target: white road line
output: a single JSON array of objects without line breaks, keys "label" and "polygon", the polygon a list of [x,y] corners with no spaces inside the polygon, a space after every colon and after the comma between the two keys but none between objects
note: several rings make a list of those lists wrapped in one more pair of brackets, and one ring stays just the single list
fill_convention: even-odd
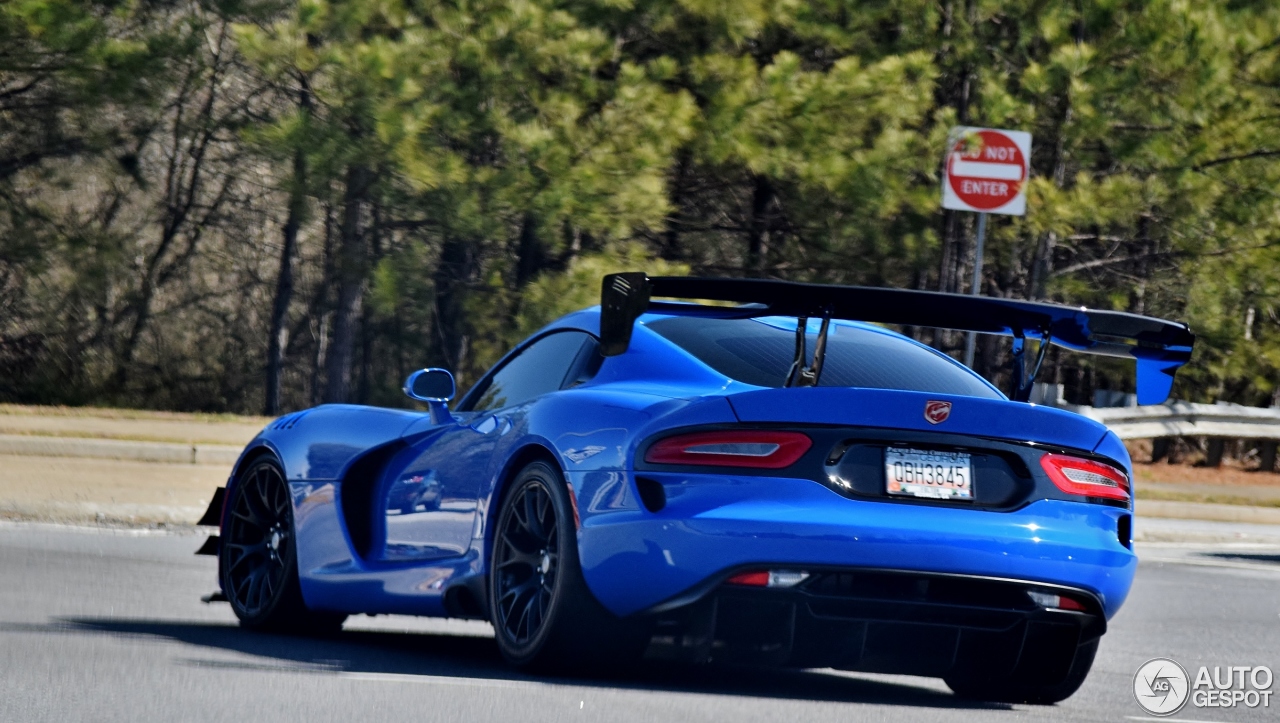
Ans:
[{"label": "white road line", "polygon": [[1147,556],[1139,555],[1139,562],[1152,562],[1170,564],[1178,564],[1204,567],[1245,570],[1269,573],[1280,574],[1280,565],[1260,562],[1256,563],[1243,561],[1199,559],[1187,557],[1173,557]]},{"label": "white road line", "polygon": [[[184,525],[167,525],[163,527],[137,527],[114,524],[99,525],[20,520],[0,519],[0,529],[40,531],[45,532],[66,532],[136,537],[159,536],[194,536],[200,532],[202,528]],[[203,528],[210,531],[214,528]]]},{"label": "white road line", "polygon": [[336,676],[346,679],[362,681],[448,685],[467,687],[520,689],[552,688],[561,686],[554,684],[530,681],[524,681],[484,678],[471,678],[448,676],[383,673],[350,672],[339,672]]},{"label": "white road line", "polygon": [[1126,720],[1141,721],[1147,721],[1169,723],[1225,723],[1220,721],[1210,721],[1191,719],[1182,719],[1174,718],[1154,717],[1126,716]]}]

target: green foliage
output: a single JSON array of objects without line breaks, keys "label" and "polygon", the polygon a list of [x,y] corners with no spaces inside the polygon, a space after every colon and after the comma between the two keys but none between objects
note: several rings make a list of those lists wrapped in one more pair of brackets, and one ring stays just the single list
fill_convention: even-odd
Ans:
[{"label": "green foliage", "polygon": [[[472,380],[514,342],[562,313],[597,303],[600,276],[615,270],[750,276],[966,291],[972,262],[973,216],[940,211],[940,166],[949,129],[958,124],[1029,130],[1034,136],[1026,217],[991,217],[983,293],[1083,304],[1188,320],[1203,341],[1174,393],[1184,398],[1269,403],[1280,384],[1280,72],[1280,8],[1264,2],[1120,0],[1092,3],[807,0],[320,0],[186,5],[15,0],[0,8],[0,298],[14,311],[0,331],[0,371],[16,381],[0,395],[38,400],[74,377],[83,400],[132,392],[144,404],[255,408],[250,391],[265,347],[264,303],[275,283],[278,235],[293,190],[305,194],[284,384],[291,407],[316,401],[334,347],[355,348],[356,398],[395,405],[404,373],[423,364],[445,364]],[[216,116],[223,177],[252,185],[235,213],[221,210],[155,264],[134,237],[166,228],[163,221],[105,222],[124,186],[155,209],[171,208],[161,157],[195,158],[200,124],[171,122],[178,108],[197,108],[200,87],[216,88],[237,110]],[[1094,389],[1132,384],[1126,366],[1054,354],[1046,371],[1083,402]],[[356,333],[335,337],[344,274],[354,265],[363,282]],[[190,296],[159,297],[161,312],[131,335],[142,292],[152,280],[191,285]],[[36,118],[3,100],[39,67],[38,86],[58,112]],[[1008,350],[985,340],[977,368],[999,382]],[[234,59],[212,53],[213,28],[232,23]],[[106,382],[112,368],[142,375],[132,386]],[[952,353],[960,338],[916,332]],[[200,390],[173,402],[175,378]],[[163,272],[181,259],[198,273]]]},{"label": "green foliage", "polygon": [[683,276],[689,273],[689,266],[655,258],[640,244],[626,244],[621,247],[578,257],[562,272],[544,274],[530,283],[524,291],[511,338],[512,343],[528,336],[546,324],[568,313],[599,304],[603,279],[607,274],[644,269],[652,276]]}]

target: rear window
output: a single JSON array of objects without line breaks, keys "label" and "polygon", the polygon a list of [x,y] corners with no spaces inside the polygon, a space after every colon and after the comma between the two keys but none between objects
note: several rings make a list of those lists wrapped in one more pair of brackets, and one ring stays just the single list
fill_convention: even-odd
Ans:
[{"label": "rear window", "polygon": [[[970,371],[942,354],[899,337],[867,329],[832,324],[829,331],[826,356],[819,386],[872,388],[927,392],[999,399],[1000,395]],[[763,387],[782,387],[794,358],[795,333],[754,319],[725,320],[673,317],[648,323],[647,327],[684,349],[716,371],[740,382]],[[816,333],[809,333],[807,348],[810,359],[817,337]]]}]

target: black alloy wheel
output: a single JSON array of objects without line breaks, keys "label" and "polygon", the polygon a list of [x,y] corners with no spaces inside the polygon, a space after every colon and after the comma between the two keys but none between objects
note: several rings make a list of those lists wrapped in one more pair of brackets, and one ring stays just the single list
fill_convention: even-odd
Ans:
[{"label": "black alloy wheel", "polygon": [[497,620],[507,639],[519,646],[526,645],[542,629],[556,586],[559,553],[557,520],[550,493],[541,479],[534,478],[519,489],[498,533],[494,557],[495,569],[495,599]]},{"label": "black alloy wheel", "polygon": [[272,458],[264,457],[248,465],[237,481],[228,509],[220,545],[219,569],[223,591],[243,626],[260,629],[296,632],[330,632],[340,627],[346,615],[308,611],[302,599],[297,573],[294,524],[289,491],[280,467]]},{"label": "black alloy wheel", "polygon": [[618,670],[639,657],[648,643],[650,628],[646,620],[619,619],[602,606],[586,586],[577,555],[577,532],[570,491],[559,470],[548,462],[536,461],[528,465],[511,481],[496,518],[489,571],[490,617],[500,651],[511,664],[530,670],[548,672],[600,673]]}]

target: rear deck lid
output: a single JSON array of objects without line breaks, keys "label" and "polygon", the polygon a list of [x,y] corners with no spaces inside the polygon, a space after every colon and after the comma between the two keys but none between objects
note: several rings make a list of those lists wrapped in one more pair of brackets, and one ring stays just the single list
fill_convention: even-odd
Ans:
[{"label": "rear deck lid", "polygon": [[751,423],[807,424],[835,425],[937,432],[998,439],[1021,443],[1029,442],[1087,450],[1095,449],[1106,433],[1105,427],[1082,416],[1048,407],[1010,401],[911,391],[826,387],[768,389],[731,394],[727,397],[740,421]]}]

